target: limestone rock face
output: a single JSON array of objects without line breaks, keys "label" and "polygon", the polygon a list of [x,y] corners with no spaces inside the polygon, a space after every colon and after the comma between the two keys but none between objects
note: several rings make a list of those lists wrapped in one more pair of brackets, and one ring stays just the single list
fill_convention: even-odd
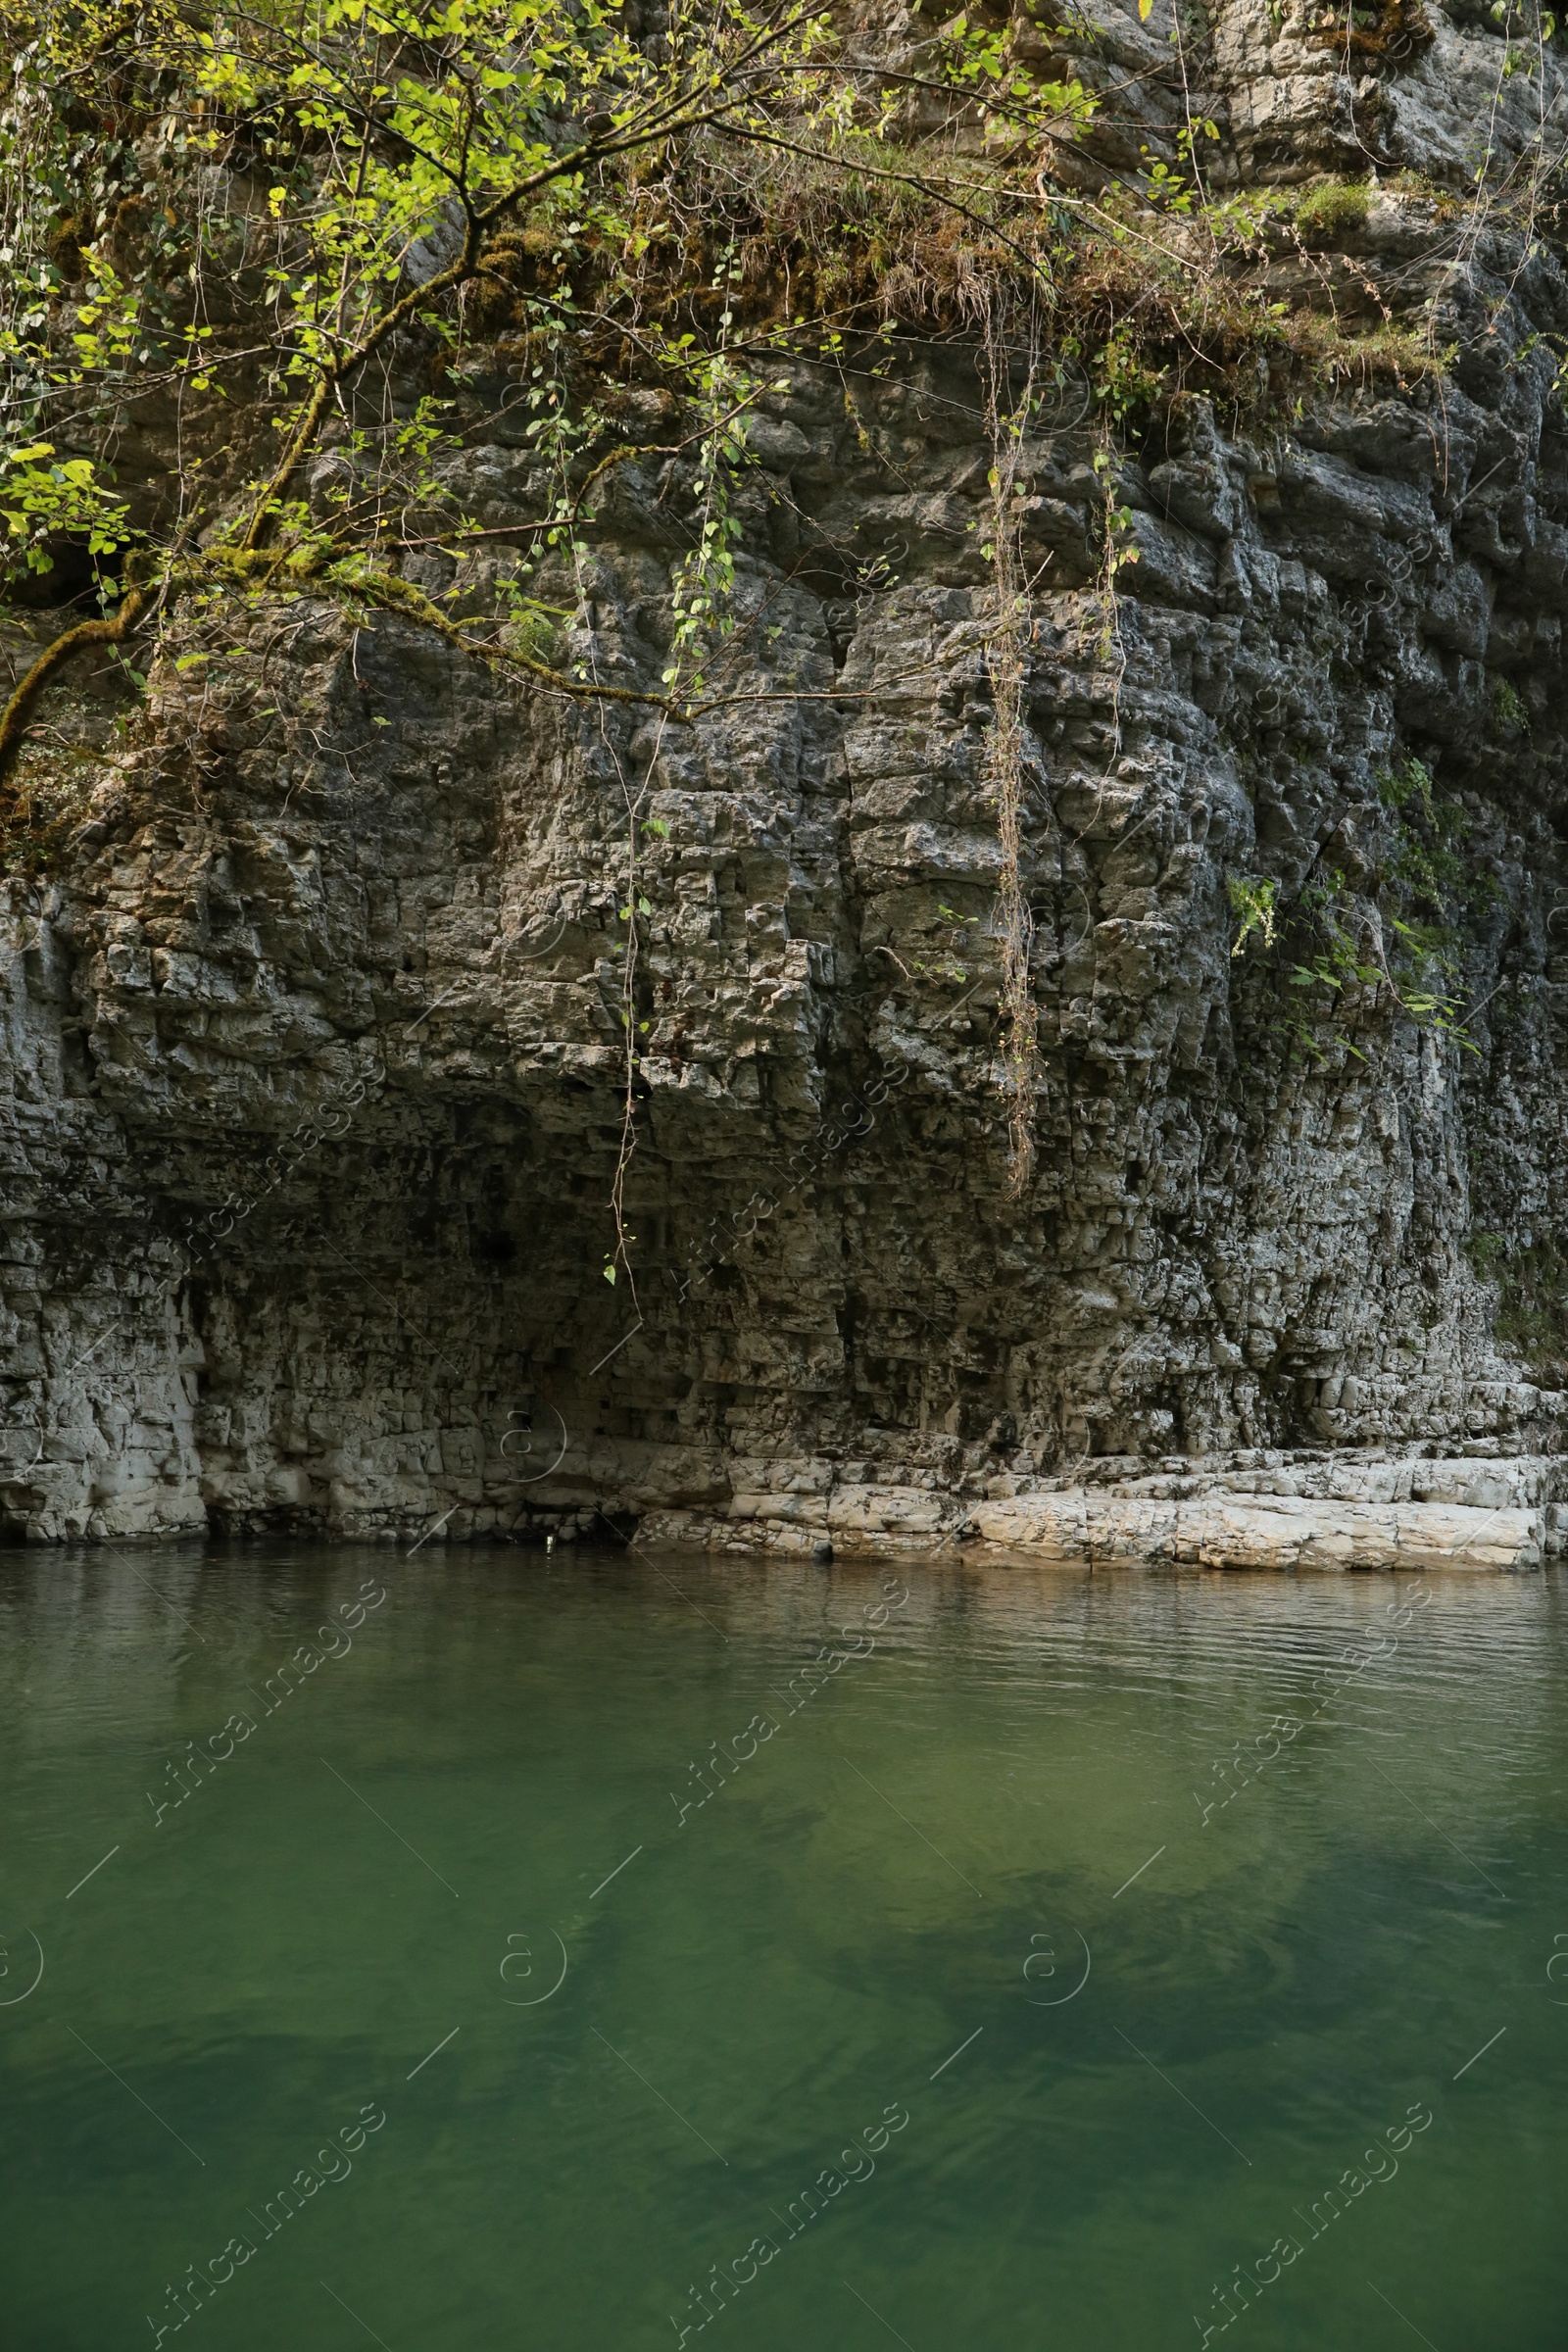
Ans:
[{"label": "limestone rock face", "polygon": [[[985,766],[996,603],[984,550],[990,458],[972,351],[912,348],[884,379],[799,367],[754,426],[735,591],[747,661],[695,725],[517,687],[395,615],[356,629],[326,604],[296,603],[199,672],[156,671],[146,740],[105,758],[94,815],[52,881],[11,883],[4,945],[0,1500],[14,1536],[175,1536],[210,1523],[456,1538],[629,1532],[710,1542],[961,1542],[1244,1563],[1535,1565],[1556,1544],[1568,993],[1563,620],[1568,611],[1568,422],[1556,382],[1568,282],[1545,246],[1521,253],[1461,209],[1446,242],[1443,188],[1462,186],[1484,99],[1503,147],[1524,142],[1542,82],[1497,77],[1502,36],[1434,8],[1405,52],[1349,62],[1257,0],[1230,0],[1208,55],[1220,179],[1378,171],[1345,251],[1408,257],[1453,356],[1443,383],[1330,388],[1293,421],[1249,433],[1198,399],[1112,468],[1136,561],[1103,595],[1106,486],[1079,402],[1041,413],[1017,509],[1036,619],[1025,661],[1025,867],[1042,1047],[1031,1186],[1009,1199],[999,1029],[998,822]],[[1362,973],[1315,992],[1239,924],[1234,884],[1272,882],[1280,908],[1358,889],[1399,850],[1389,777],[1416,759],[1464,823],[1453,1022],[1422,1018]],[[566,650],[620,687],[658,682],[677,509],[660,457],[620,466],[603,500]],[[460,487],[481,524],[533,511],[535,460],[479,370]],[[629,888],[640,900],[626,1273],[605,1280],[627,1085],[622,971]],[[1138,85],[1149,30],[1107,13],[1106,73]]]}]

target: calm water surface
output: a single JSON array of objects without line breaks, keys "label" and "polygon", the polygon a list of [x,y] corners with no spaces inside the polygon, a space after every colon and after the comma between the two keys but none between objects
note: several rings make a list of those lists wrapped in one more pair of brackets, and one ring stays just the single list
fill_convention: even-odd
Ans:
[{"label": "calm water surface", "polygon": [[4,2341],[31,2352],[104,2352],[173,2339],[214,2352],[633,2351],[687,2341],[758,2352],[1066,2346],[1122,2352],[1197,2346],[1557,2350],[1568,2337],[1568,1720],[1563,1578],[1264,1578],[906,1565],[815,1567],[568,1552],[481,1554],[260,1546],[130,1554],[8,1554],[0,1565],[0,1872]]}]

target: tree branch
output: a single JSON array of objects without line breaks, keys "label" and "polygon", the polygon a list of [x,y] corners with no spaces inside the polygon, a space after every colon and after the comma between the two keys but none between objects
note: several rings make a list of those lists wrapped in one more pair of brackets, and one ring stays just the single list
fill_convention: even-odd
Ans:
[{"label": "tree branch", "polygon": [[[35,659],[15,689],[0,715],[0,788],[4,787],[24,740],[31,709],[39,693],[58,670],[77,653],[97,645],[120,644],[129,634],[151,600],[151,590],[133,586],[126,591],[115,616],[83,622],[62,634]],[[15,797],[7,794],[2,808]]]}]

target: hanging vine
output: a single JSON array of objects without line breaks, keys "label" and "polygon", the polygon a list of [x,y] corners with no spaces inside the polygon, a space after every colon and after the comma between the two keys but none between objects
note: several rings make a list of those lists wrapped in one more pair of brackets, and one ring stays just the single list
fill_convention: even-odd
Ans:
[{"label": "hanging vine", "polygon": [[1007,1112],[1009,1195],[1018,1200],[1027,1190],[1035,1159],[1035,1108],[1040,1070],[1039,1022],[1032,969],[1033,923],[1022,871],[1024,776],[1023,692],[1027,650],[1032,634],[1030,600],[1020,553],[1015,499],[1026,428],[1033,410],[1038,350],[1031,334],[1024,389],[1015,401],[1011,390],[1014,358],[1007,307],[993,295],[985,318],[986,421],[992,449],[988,556],[992,568],[995,615],[986,650],[993,712],[985,749],[985,775],[996,808],[1002,855],[995,922],[1001,944],[1002,1089]]}]

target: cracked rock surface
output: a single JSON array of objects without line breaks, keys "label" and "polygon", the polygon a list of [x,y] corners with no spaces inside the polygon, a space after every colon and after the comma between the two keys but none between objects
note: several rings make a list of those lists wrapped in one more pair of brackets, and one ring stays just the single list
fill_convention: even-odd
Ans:
[{"label": "cracked rock surface", "polygon": [[[1436,200],[1394,174],[1461,172],[1497,40],[1439,10],[1407,60],[1361,74],[1243,0],[1220,11],[1209,63],[1232,174],[1382,169],[1348,247],[1428,270],[1459,353],[1443,382],[1336,392],[1263,433],[1190,399],[1113,472],[1138,556],[1106,608],[1096,437],[1068,398],[1026,449],[1017,519],[1035,586],[1025,683],[1025,869],[1042,1049],[1031,1189],[1009,1199],[1000,1055],[997,813],[985,773],[995,600],[984,546],[991,457],[972,350],[913,347],[877,382],[799,367],[756,423],[736,569],[748,691],[689,726],[516,688],[395,614],[357,629],[328,605],[294,604],[200,679],[155,671],[145,740],[105,756],[92,818],[52,880],[11,883],[4,949],[0,1502],[15,1537],[177,1537],[211,1524],[461,1540],[618,1533],[741,1544],[952,1543],[1234,1564],[1534,1566],[1555,1546],[1564,1381],[1556,1237],[1563,1232],[1568,869],[1562,627],[1568,609],[1568,429],[1548,338],[1568,333],[1568,281],[1547,248],[1432,253]],[[1350,891],[1389,854],[1388,773],[1418,758],[1466,823],[1460,1040],[1351,988],[1303,1043],[1289,960],[1236,941],[1235,877],[1271,880],[1284,908],[1338,871]],[[580,580],[572,648],[618,686],[657,682],[679,530],[657,457],[616,472]],[[628,801],[645,783],[634,1152],[626,1188],[636,1288],[604,1280],[627,1068],[620,1009]],[[535,461],[481,383],[461,466],[464,504],[487,525],[532,511]],[[1151,34],[1107,14],[1106,58],[1134,83]],[[1496,136],[1523,140],[1534,97],[1506,82]]]}]

